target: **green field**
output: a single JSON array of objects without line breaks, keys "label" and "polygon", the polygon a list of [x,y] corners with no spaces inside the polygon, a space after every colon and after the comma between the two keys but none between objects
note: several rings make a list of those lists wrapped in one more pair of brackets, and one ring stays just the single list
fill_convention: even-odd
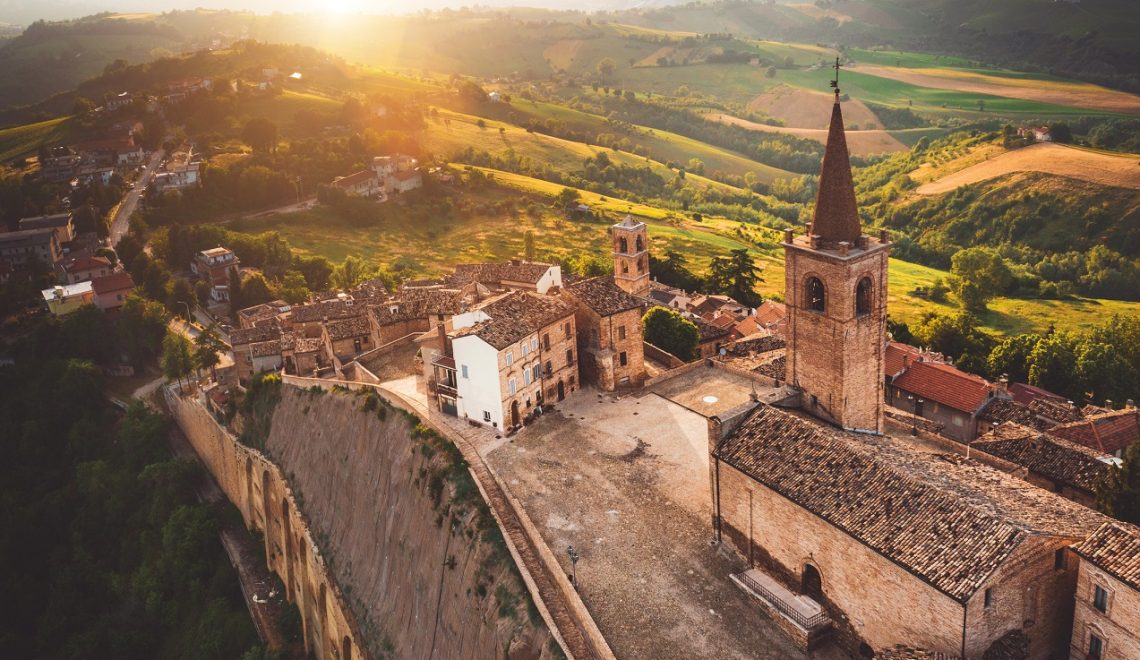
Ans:
[{"label": "green field", "polygon": [[72,130],[71,117],[61,117],[37,123],[0,129],[0,163],[24,156],[34,154],[42,144],[51,144],[66,140],[71,136]]}]

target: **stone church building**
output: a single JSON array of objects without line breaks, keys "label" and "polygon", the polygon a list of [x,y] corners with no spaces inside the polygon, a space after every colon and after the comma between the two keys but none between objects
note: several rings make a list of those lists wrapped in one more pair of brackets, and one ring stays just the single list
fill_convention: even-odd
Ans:
[{"label": "stone church building", "polygon": [[808,649],[828,636],[865,657],[902,646],[918,647],[950,657],[979,658],[997,641],[1015,632],[1028,636],[1030,657],[1043,659],[1068,652],[1077,576],[1077,559],[1067,549],[1096,532],[1105,517],[1020,479],[955,454],[947,454],[885,424],[883,406],[885,331],[889,240],[865,235],[859,221],[837,90],[814,215],[806,236],[785,235],[788,388],[777,394],[709,419],[710,482],[715,536],[745,559],[748,570],[732,578],[760,600],[775,621]]}]

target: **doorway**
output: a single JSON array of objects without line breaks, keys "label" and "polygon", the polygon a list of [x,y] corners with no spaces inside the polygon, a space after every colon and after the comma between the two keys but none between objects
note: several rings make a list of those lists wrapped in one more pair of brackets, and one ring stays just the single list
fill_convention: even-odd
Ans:
[{"label": "doorway", "polygon": [[822,581],[821,576],[817,568],[810,564],[805,564],[802,575],[802,580],[801,589],[803,593],[817,600],[822,597]]},{"label": "doorway", "polygon": [[511,427],[519,426],[520,422],[520,417],[519,404],[517,400],[512,401],[510,410],[511,412]]},{"label": "doorway", "polygon": [[557,399],[560,403],[565,397],[565,386],[563,381],[559,380],[557,384]]}]

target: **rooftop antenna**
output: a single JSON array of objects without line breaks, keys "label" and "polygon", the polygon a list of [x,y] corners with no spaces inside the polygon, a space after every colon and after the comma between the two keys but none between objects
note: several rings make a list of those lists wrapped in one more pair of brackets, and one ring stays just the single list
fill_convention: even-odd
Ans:
[{"label": "rooftop antenna", "polygon": [[834,90],[837,103],[840,95],[840,89],[838,85],[838,77],[841,66],[839,57],[836,57],[835,63],[833,66],[835,73],[834,79],[830,81],[830,85]]}]

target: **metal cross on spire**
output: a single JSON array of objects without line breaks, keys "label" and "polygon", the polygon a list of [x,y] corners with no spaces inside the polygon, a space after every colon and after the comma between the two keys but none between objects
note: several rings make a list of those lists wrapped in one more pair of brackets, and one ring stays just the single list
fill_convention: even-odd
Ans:
[{"label": "metal cross on spire", "polygon": [[834,79],[830,81],[830,85],[834,90],[837,100],[840,94],[840,89],[838,85],[838,81],[839,71],[841,67],[840,60],[837,56],[835,63],[832,68],[835,70],[835,74]]}]

